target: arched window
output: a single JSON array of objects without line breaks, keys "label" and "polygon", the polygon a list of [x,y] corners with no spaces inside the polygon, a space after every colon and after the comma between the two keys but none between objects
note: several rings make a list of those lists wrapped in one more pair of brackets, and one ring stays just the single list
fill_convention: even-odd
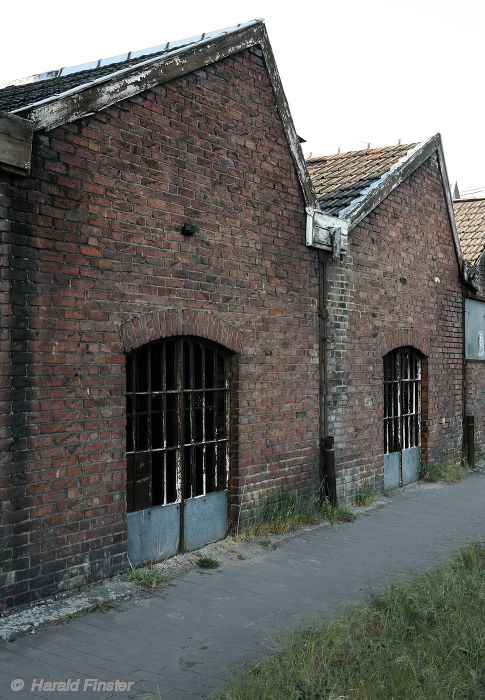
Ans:
[{"label": "arched window", "polygon": [[421,442],[421,355],[411,347],[401,347],[387,354],[384,358],[384,478],[385,488],[390,488],[419,479],[420,448]]},{"label": "arched window", "polygon": [[199,339],[187,337],[175,337],[145,345],[127,355],[127,508],[130,513],[155,506],[181,502],[227,488],[229,464],[229,355],[219,346]]}]

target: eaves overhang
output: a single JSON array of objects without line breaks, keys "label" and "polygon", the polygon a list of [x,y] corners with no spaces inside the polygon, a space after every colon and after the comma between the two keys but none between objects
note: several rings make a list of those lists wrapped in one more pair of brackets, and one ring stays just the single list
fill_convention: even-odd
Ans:
[{"label": "eaves overhang", "polygon": [[[8,113],[31,124],[33,131],[48,130],[90,115],[156,86],[214,63],[246,49],[257,46],[261,49],[279,112],[306,206],[317,207],[316,196],[297,135],[263,20],[255,20],[225,33],[219,33],[161,56],[152,56],[134,66],[123,68],[61,93],[16,109]],[[2,153],[5,146],[0,131],[0,169],[3,162]],[[30,171],[30,159],[25,170]]]},{"label": "eaves overhang", "polygon": [[472,287],[476,287],[463,256],[454,215],[452,199],[442,144],[441,135],[438,133],[425,142],[416,146],[403,157],[394,163],[382,176],[372,183],[352,202],[335,216],[328,215],[318,207],[314,208],[307,207],[307,245],[326,250],[332,250],[335,257],[335,235],[340,236],[340,252],[345,254],[349,244],[349,233],[369,214],[396,188],[431,156],[436,153],[443,186],[444,196],[458,264],[463,281]]},{"label": "eaves overhang", "polygon": [[0,111],[0,169],[12,174],[19,175],[28,175],[30,171],[33,133],[34,126],[31,121],[7,112]]}]

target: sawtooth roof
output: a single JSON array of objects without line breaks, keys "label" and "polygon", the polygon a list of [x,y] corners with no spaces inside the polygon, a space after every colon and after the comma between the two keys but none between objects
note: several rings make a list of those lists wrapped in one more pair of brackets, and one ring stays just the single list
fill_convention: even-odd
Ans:
[{"label": "sawtooth roof", "polygon": [[261,20],[254,20],[247,23],[211,32],[145,49],[130,52],[122,55],[101,59],[85,64],[60,69],[12,81],[10,85],[0,86],[0,110],[8,112],[15,112],[31,105],[81,87],[101,78],[107,78],[121,71],[130,69],[149,60],[153,60],[162,57],[169,58],[185,47],[198,45],[210,39],[215,39],[256,24]]},{"label": "sawtooth roof", "polygon": [[379,181],[390,169],[394,165],[404,158],[415,148],[417,144],[410,144],[355,151],[308,159],[307,164],[320,206],[328,215],[338,216],[358,199],[362,197],[368,188]]},{"label": "sawtooth roof", "polygon": [[453,202],[454,213],[463,254],[465,259],[474,265],[485,251],[485,199],[460,199]]}]

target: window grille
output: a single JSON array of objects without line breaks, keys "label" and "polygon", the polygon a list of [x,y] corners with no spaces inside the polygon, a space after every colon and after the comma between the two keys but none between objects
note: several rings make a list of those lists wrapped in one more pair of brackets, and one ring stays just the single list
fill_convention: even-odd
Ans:
[{"label": "window grille", "polygon": [[384,453],[396,452],[409,448],[419,446],[421,441],[421,360],[418,354],[410,348],[400,348],[384,356]]},{"label": "window grille", "polygon": [[178,337],[148,344],[127,355],[127,499],[128,512],[176,502],[227,488],[229,464],[229,363],[228,354],[210,343],[186,337]]}]

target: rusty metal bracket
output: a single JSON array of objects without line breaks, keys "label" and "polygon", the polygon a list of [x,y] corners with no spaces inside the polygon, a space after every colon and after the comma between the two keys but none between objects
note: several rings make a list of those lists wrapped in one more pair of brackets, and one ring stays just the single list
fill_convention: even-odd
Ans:
[{"label": "rusty metal bracket", "polygon": [[337,261],[340,259],[341,249],[341,228],[330,228],[330,236],[332,247],[332,257],[333,261]]}]

